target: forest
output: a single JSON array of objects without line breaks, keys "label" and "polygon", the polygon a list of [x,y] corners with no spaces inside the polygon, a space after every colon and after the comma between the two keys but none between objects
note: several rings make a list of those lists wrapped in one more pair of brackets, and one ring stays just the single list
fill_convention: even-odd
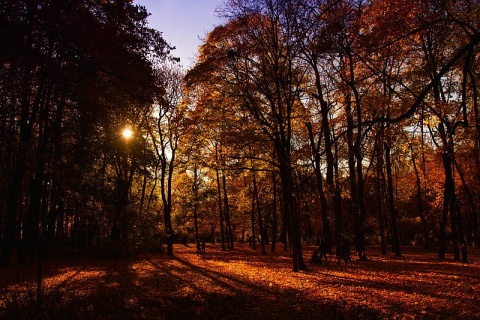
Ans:
[{"label": "forest", "polygon": [[330,252],[342,242],[351,244],[354,263],[369,263],[370,255],[403,257],[414,245],[442,260],[468,264],[479,243],[480,171],[480,116],[479,112],[480,62],[480,2],[474,0],[225,0],[215,13],[225,21],[206,34],[194,65],[186,70],[175,56],[175,39],[164,39],[161,32],[148,26],[148,9],[128,0],[0,0],[0,270],[14,266],[37,265],[37,294],[41,293],[43,264],[57,257],[129,257],[155,253],[174,258],[176,249],[203,241],[228,253],[248,246],[267,258],[286,251],[288,259],[280,260],[295,272],[309,270],[310,247],[324,240]]}]

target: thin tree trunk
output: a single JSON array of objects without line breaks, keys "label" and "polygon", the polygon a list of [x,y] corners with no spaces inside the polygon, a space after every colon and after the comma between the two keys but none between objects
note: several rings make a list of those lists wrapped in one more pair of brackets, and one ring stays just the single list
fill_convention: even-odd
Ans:
[{"label": "thin tree trunk", "polygon": [[[380,238],[381,250],[382,255],[386,255],[387,253],[386,245],[384,213],[383,208],[384,208],[383,201],[384,198],[383,195],[383,146],[382,139],[381,138],[377,146],[377,177],[376,182],[377,204],[377,208],[379,227]],[[383,128],[381,131],[383,132]]]},{"label": "thin tree trunk", "polygon": [[255,196],[252,191],[251,208],[251,230],[252,234],[251,239],[252,240],[251,243],[253,250],[256,250],[256,237],[255,218]]},{"label": "thin tree trunk", "polygon": [[194,196],[193,202],[194,226],[195,238],[195,242],[196,244],[199,240],[198,221],[198,181],[197,183],[198,178],[197,167],[197,163],[194,163],[194,173],[192,190],[193,192],[193,198]]},{"label": "thin tree trunk", "polygon": [[[330,225],[328,218],[329,207],[328,202],[323,189],[323,178],[321,172],[321,166],[319,144],[320,143],[316,144],[311,123],[307,122],[306,125],[309,135],[311,149],[314,160],[313,166],[316,179],[317,183],[317,191],[319,195],[321,207],[321,214],[323,230],[323,237],[328,249],[332,248],[332,242],[333,242]],[[333,188],[333,186],[328,186],[331,187]],[[333,173],[332,176],[333,179]]]},{"label": "thin tree trunk", "polygon": [[260,235],[261,245],[262,254],[266,254],[265,245],[263,222],[261,209],[260,200],[258,192],[256,177],[255,170],[252,170],[253,186],[253,197],[255,198],[256,206],[257,210],[259,231]]},{"label": "thin tree trunk", "polygon": [[225,215],[226,229],[228,242],[228,246],[230,250],[234,250],[234,242],[230,216],[229,206],[227,189],[226,184],[226,176],[222,174],[223,184],[224,194],[223,192],[224,198],[224,211]]},{"label": "thin tree trunk", "polygon": [[277,236],[277,223],[278,225],[277,218],[277,187],[276,176],[275,172],[272,172],[273,195],[272,206],[272,241],[271,252],[275,252],[276,248]]},{"label": "thin tree trunk", "polygon": [[413,147],[412,149],[412,162],[416,177],[417,197],[418,208],[419,212],[419,216],[421,220],[422,224],[423,242],[424,247],[426,250],[430,249],[430,245],[428,231],[428,222],[425,216],[423,204],[422,190],[421,185],[421,181],[420,176],[413,153]]},{"label": "thin tree trunk", "polygon": [[147,175],[148,173],[146,165],[144,165],[143,170],[144,171],[142,184],[141,195],[139,206],[139,211],[142,215],[144,211],[143,209],[146,193],[147,179]]},{"label": "thin tree trunk", "polygon": [[219,174],[219,170],[217,168],[216,170],[217,190],[217,194],[219,207],[219,211],[220,231],[221,241],[222,251],[226,250],[225,244],[224,225],[223,217],[222,200],[221,187]]},{"label": "thin tree trunk", "polygon": [[397,257],[401,257],[400,241],[397,214],[394,203],[394,192],[392,175],[391,164],[390,151],[390,147],[388,143],[384,143],[385,153],[385,161],[387,176],[388,198],[388,206],[391,220],[392,238],[392,247],[393,251]]},{"label": "thin tree trunk", "polygon": [[344,232],[344,226],[342,208],[342,199],[340,185],[340,177],[338,165],[338,146],[339,145],[335,144],[335,159],[334,163],[335,175],[334,199],[333,197],[334,205],[335,227],[335,236],[336,244],[339,244],[342,240]]}]

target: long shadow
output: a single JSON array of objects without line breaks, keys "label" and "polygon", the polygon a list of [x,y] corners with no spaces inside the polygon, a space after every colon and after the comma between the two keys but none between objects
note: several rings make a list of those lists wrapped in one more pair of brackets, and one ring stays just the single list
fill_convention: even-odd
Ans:
[{"label": "long shadow", "polygon": [[[206,319],[216,318],[221,319],[225,317],[230,318],[233,310],[239,314],[239,319],[291,319],[299,317],[303,319],[338,319],[357,318],[359,314],[368,315],[368,318],[375,318],[379,316],[378,312],[362,306],[355,308],[346,308],[344,303],[332,300],[319,301],[308,296],[306,292],[293,289],[281,289],[269,287],[267,284],[263,285],[198,266],[186,260],[177,257],[173,259],[183,265],[187,270],[196,274],[198,279],[206,278],[217,287],[226,291],[221,294],[212,292],[199,286],[195,286],[201,296],[207,297],[204,302],[197,301],[198,307],[202,312],[196,314],[197,318]],[[173,302],[181,306],[194,303],[191,298],[178,298]],[[156,268],[162,268],[153,261],[149,260]],[[228,261],[232,259],[223,259]]]},{"label": "long shadow", "polygon": [[[222,251],[217,247],[213,246],[207,247],[207,252],[201,259],[208,260],[230,262],[240,261],[245,262],[260,262],[263,264],[278,264],[279,260],[283,261],[287,264],[291,263],[291,259],[287,256],[283,256],[284,253],[275,253],[267,252],[267,254],[262,254],[260,250],[253,250],[250,246],[237,246],[236,250],[228,250]],[[275,257],[276,260],[272,260],[271,257]]]},{"label": "long shadow", "polygon": [[[365,291],[365,288],[372,292],[376,290],[385,290],[399,297],[405,296],[407,294],[414,294],[423,297],[422,301],[427,302],[432,301],[432,298],[437,299],[451,305],[467,305],[471,306],[476,304],[476,293],[480,285],[480,274],[474,275],[473,271],[478,270],[478,266],[469,266],[471,274],[467,276],[471,279],[463,279],[462,281],[467,287],[461,289],[466,293],[460,296],[455,288],[441,283],[437,284],[427,280],[427,276],[431,276],[432,273],[437,274],[443,274],[456,277],[463,277],[466,266],[452,265],[454,272],[446,272],[442,271],[445,267],[442,262],[437,262],[425,269],[425,263],[412,263],[398,264],[398,259],[393,258],[392,260],[385,259],[380,262],[373,261],[358,263],[351,267],[342,269],[328,269],[324,268],[322,283],[326,285],[333,285],[341,283],[343,285],[350,288],[357,288],[359,292]],[[425,307],[421,303],[416,306],[421,309],[428,310],[428,314],[440,317],[451,317],[452,315],[447,312],[439,311],[431,307]],[[379,280],[363,279],[354,275],[358,272],[363,272],[366,274],[374,272],[380,273]],[[397,276],[409,275],[409,274],[414,273],[420,277],[412,280],[398,279]],[[397,304],[403,308],[414,308],[412,306]],[[342,271],[344,275],[337,275],[338,271]],[[392,308],[395,308],[395,304],[391,303]],[[422,274],[426,277],[422,279]],[[347,275],[351,272],[351,276]]]},{"label": "long shadow", "polygon": [[[244,252],[248,258],[242,257],[244,249],[226,253],[212,250],[200,259],[187,251],[172,258],[165,256],[148,256],[132,259],[110,259],[67,263],[68,268],[76,268],[73,273],[46,291],[45,309],[38,311],[14,313],[21,309],[8,309],[3,315],[10,319],[194,319],[373,319],[384,318],[410,307],[400,302],[391,301],[386,311],[362,304],[362,298],[353,303],[341,298],[323,296],[322,300],[311,290],[271,286],[266,282],[252,280],[248,275],[237,275],[211,268],[214,261],[235,265],[242,261],[255,267],[258,263],[273,269],[278,268],[287,269],[283,263],[289,264],[289,259],[280,255],[263,255],[259,252]],[[451,299],[445,293],[437,292],[427,283],[390,283],[388,279],[402,272],[430,272],[423,263],[409,262],[403,265],[394,259],[386,259],[379,261],[373,260],[366,263],[354,262],[354,266],[340,266],[327,269],[322,266],[311,266],[306,275],[325,275],[318,280],[318,291],[324,286],[336,290],[343,285],[360,292],[382,289],[395,294],[417,294],[440,299]],[[452,314],[427,307],[422,307],[432,319],[451,318]],[[372,273],[376,271],[384,275],[384,279],[356,279],[356,272]],[[468,265],[469,280],[480,282],[474,272],[478,267]],[[449,269],[439,262],[427,268],[448,273]],[[47,274],[57,275],[65,270],[64,266],[50,269]],[[457,276],[464,266],[452,265],[451,274]],[[452,302],[460,303],[466,300],[453,297]],[[3,314],[0,306],[0,319]]]}]

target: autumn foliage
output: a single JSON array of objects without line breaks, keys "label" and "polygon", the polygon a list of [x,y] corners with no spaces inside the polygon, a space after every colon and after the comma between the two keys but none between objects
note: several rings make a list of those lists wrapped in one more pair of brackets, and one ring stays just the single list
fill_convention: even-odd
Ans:
[{"label": "autumn foliage", "polygon": [[[478,248],[480,244],[480,133],[479,86],[480,8],[478,0],[439,1],[433,0],[227,0],[216,12],[225,20],[206,35],[194,67],[185,71],[171,53],[173,49],[159,31],[147,27],[148,10],[129,0],[0,0],[0,44],[0,316],[7,318],[206,318],[475,318],[479,291]],[[350,243],[354,265],[312,265],[309,258],[320,239],[330,253],[344,243]],[[196,255],[192,243],[209,243],[206,255]],[[132,134],[121,136],[125,127]]]},{"label": "autumn foliage", "polygon": [[[228,319],[352,319],[475,319],[478,315],[478,303],[480,288],[480,256],[476,250],[473,263],[467,265],[456,262],[439,260],[434,253],[426,253],[418,247],[405,248],[403,257],[380,256],[378,247],[368,248],[369,262],[353,261],[352,265],[337,264],[332,260],[329,266],[308,264],[308,271],[291,274],[288,253],[282,252],[266,256],[244,244],[236,244],[237,249],[233,251],[222,251],[220,246],[207,244],[205,256],[197,256],[194,246],[175,245],[175,259],[165,255],[148,255],[127,259],[53,259],[45,262],[45,295],[39,307],[29,292],[34,285],[35,271],[31,266],[13,267],[3,270],[0,282],[0,318],[13,319],[33,319],[37,318],[60,319]],[[304,247],[305,254],[311,255],[314,246]]]}]

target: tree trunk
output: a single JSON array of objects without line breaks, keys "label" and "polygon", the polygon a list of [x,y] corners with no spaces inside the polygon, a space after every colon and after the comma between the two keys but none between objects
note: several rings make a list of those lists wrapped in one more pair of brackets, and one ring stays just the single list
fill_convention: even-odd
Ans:
[{"label": "tree trunk", "polygon": [[198,184],[197,180],[198,178],[197,167],[197,163],[194,163],[194,173],[192,190],[194,199],[193,200],[193,206],[194,222],[195,242],[196,244],[199,240],[198,223]]},{"label": "tree trunk", "polygon": [[276,248],[277,236],[277,223],[278,225],[277,218],[277,187],[276,176],[275,172],[272,172],[273,195],[272,206],[272,240],[271,253],[275,252]]},{"label": "tree trunk", "polygon": [[376,181],[377,203],[377,212],[379,227],[380,238],[381,250],[382,256],[387,254],[386,244],[385,229],[384,212],[383,210],[384,206],[383,201],[384,197],[383,196],[384,192],[383,183],[384,179],[383,174],[383,143],[380,141],[377,145],[377,177]]},{"label": "tree trunk", "polygon": [[224,198],[224,209],[225,217],[226,229],[228,244],[228,246],[230,250],[234,250],[234,242],[230,216],[228,197],[226,185],[226,179],[225,175],[222,174],[223,185],[224,193],[223,192]]},{"label": "tree trunk", "polygon": [[[317,190],[319,195],[321,207],[321,214],[323,230],[323,237],[327,247],[329,250],[332,246],[333,242],[330,225],[328,218],[329,209],[329,205],[323,189],[323,178],[321,172],[321,164],[319,142],[317,145],[315,142],[313,131],[311,123],[307,122],[306,125],[308,131],[310,142],[311,149],[314,160],[313,166],[316,179],[317,183]],[[333,171],[332,173],[332,184],[333,182]],[[328,188],[333,188],[333,186],[329,186]]]},{"label": "tree trunk", "polygon": [[265,244],[265,235],[263,226],[263,222],[261,209],[260,200],[258,193],[255,170],[252,171],[253,185],[253,194],[254,200],[255,198],[258,219],[258,223],[260,236],[260,239],[262,254],[266,255]]},{"label": "tree trunk", "polygon": [[164,215],[165,229],[167,245],[167,253],[170,257],[174,255],[173,248],[173,230],[171,220],[171,206],[169,205],[165,205],[164,203]]},{"label": "tree trunk", "polygon": [[[340,201],[336,198],[341,194],[337,193],[337,189],[334,182],[334,169],[336,164],[332,149],[333,149],[333,145],[330,128],[329,115],[330,108],[328,103],[325,98],[321,81],[321,77],[317,62],[317,58],[314,54],[311,61],[311,65],[315,76],[315,86],[317,90],[317,94],[316,96],[320,103],[320,109],[322,117],[322,133],[324,140],[327,167],[326,182],[326,191],[329,210],[333,205],[333,212],[335,219],[335,241],[337,245],[342,241],[343,227],[343,221]],[[333,241],[330,229],[326,235],[325,233],[325,240],[329,249],[331,246]]]},{"label": "tree trunk", "polygon": [[222,206],[222,199],[221,188],[219,172],[218,167],[216,170],[217,190],[217,194],[219,207],[219,211],[220,231],[221,241],[222,251],[226,250],[225,244],[224,223],[223,218],[224,218]]},{"label": "tree trunk", "polygon": [[342,208],[342,199],[340,185],[340,179],[338,165],[338,151],[337,149],[339,145],[335,144],[335,159],[334,163],[335,175],[335,180],[334,199],[333,197],[334,205],[335,227],[335,236],[336,244],[339,244],[342,240],[344,233],[344,226]]},{"label": "tree trunk", "polygon": [[288,239],[291,246],[293,271],[297,272],[300,270],[306,270],[306,266],[303,259],[301,244],[301,234],[298,207],[297,209],[294,191],[295,190],[290,160],[290,157],[281,147],[276,149],[279,156],[281,181],[282,183],[283,205],[283,211],[287,221],[288,221]]},{"label": "tree trunk", "polygon": [[417,197],[418,209],[420,218],[422,223],[423,243],[424,247],[426,250],[430,249],[430,244],[428,230],[428,222],[425,216],[423,204],[422,190],[421,185],[421,181],[420,176],[413,153],[413,148],[412,150],[412,162],[416,177]]},{"label": "tree trunk", "polygon": [[251,239],[251,243],[253,250],[256,250],[256,237],[255,218],[255,196],[252,191],[251,208],[251,230],[252,234]]},{"label": "tree trunk", "polygon": [[[480,115],[478,105],[478,93],[476,82],[476,77],[473,72],[469,68],[469,72],[470,80],[472,85],[473,99],[473,108],[475,119],[475,126],[477,130],[475,146],[475,150],[474,154],[477,180],[477,187],[479,187],[480,175]],[[475,209],[475,212],[472,212],[472,223],[471,223],[473,243],[480,247],[480,226],[478,214]]]},{"label": "tree trunk", "polygon": [[390,151],[390,147],[388,143],[384,143],[385,150],[385,154],[387,178],[388,196],[388,206],[391,220],[392,240],[392,247],[393,251],[397,257],[401,257],[400,241],[398,224],[397,217],[397,212],[395,208],[394,201],[394,192],[392,175],[391,164]]},{"label": "tree trunk", "polygon": [[445,255],[448,241],[446,228],[447,224],[448,215],[450,212],[450,220],[452,235],[452,247],[455,260],[460,260],[460,252],[459,248],[456,212],[456,203],[455,186],[453,176],[453,165],[452,161],[453,153],[453,139],[447,127],[447,131],[446,132],[444,125],[440,123],[438,128],[443,142],[443,149],[442,158],[445,176],[442,218],[440,226],[440,245],[439,258],[445,258]]},{"label": "tree trunk", "polygon": [[[359,259],[363,261],[368,260],[366,255],[365,246],[365,240],[363,227],[366,216],[366,212],[364,200],[364,186],[362,156],[361,150],[362,134],[362,123],[361,100],[360,94],[357,89],[356,84],[354,64],[353,54],[350,49],[345,47],[347,56],[346,64],[348,69],[345,80],[351,90],[346,93],[347,136],[348,151],[349,175],[351,187],[352,204],[352,208],[354,219],[354,230],[356,249]],[[352,93],[353,93],[355,105],[354,113],[356,116],[356,124],[354,124],[353,115],[351,106],[352,102]],[[353,136],[356,128],[356,136],[354,141]]]},{"label": "tree trunk", "polygon": [[[347,136],[348,158],[350,189],[352,204],[352,209],[351,209],[353,218],[356,252],[360,260],[367,260],[365,250],[365,244],[364,240],[362,214],[360,207],[360,192],[357,190],[361,187],[357,183],[358,173],[356,169],[356,165],[355,157],[357,152],[353,140],[353,135],[354,125],[351,110],[351,103],[347,95],[346,111],[347,117]],[[362,162],[359,160],[357,165]]]}]

